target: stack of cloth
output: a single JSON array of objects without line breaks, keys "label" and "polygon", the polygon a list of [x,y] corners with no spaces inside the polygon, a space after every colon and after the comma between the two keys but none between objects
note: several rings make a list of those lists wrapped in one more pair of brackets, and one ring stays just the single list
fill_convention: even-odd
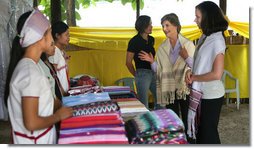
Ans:
[{"label": "stack of cloth", "polygon": [[72,78],[70,78],[70,83],[71,87],[81,86],[86,85],[99,86],[100,84],[99,80],[95,77],[85,74],[81,74],[79,75],[78,75]]},{"label": "stack of cloth", "polygon": [[104,92],[108,92],[111,99],[122,98],[136,98],[136,93],[132,91],[131,90],[129,86],[107,86],[105,87],[106,86],[102,87],[102,89]]},{"label": "stack of cloth", "polygon": [[65,106],[69,106],[73,108],[74,112],[73,113],[73,117],[61,121],[60,129],[60,133],[58,143],[61,144],[128,144],[128,140],[126,136],[126,130],[125,132],[124,122],[121,116],[120,117],[119,107],[116,102],[111,101],[107,92],[99,93],[94,94],[90,93],[83,95],[71,96],[63,98],[63,103]]},{"label": "stack of cloth", "polygon": [[68,94],[72,96],[81,94],[94,93],[102,92],[101,88],[98,86],[86,85],[82,85],[84,86],[71,87],[68,92]]},{"label": "stack of cloth", "polygon": [[105,113],[103,114],[89,115],[73,117],[72,118],[66,119],[61,122],[59,140],[58,139],[58,144],[128,144],[128,140],[126,136],[126,132],[124,127],[124,123],[122,119],[119,114],[120,113]]},{"label": "stack of cloth", "polygon": [[149,111],[145,106],[145,105],[140,102],[137,98],[118,98],[114,99],[111,99],[116,102],[117,102],[117,103],[120,108],[121,115],[125,120],[125,121],[139,114],[141,114]]},{"label": "stack of cloth", "polygon": [[79,105],[92,103],[96,102],[105,101],[109,101],[111,100],[108,93],[106,92],[102,92],[100,93],[94,93],[80,94],[76,96],[67,96],[62,98],[63,105],[68,106],[74,106]]},{"label": "stack of cloth", "polygon": [[182,121],[181,120],[172,110],[168,109],[159,109],[161,110],[156,110],[151,112],[147,112],[143,114],[138,115],[125,123],[125,127],[127,132],[128,139],[130,144],[188,144],[184,130],[184,126]]},{"label": "stack of cloth", "polygon": [[101,88],[104,90],[102,91],[107,92],[114,93],[117,92],[115,93],[123,92],[121,93],[126,93],[130,92],[130,87],[128,86],[105,86]]},{"label": "stack of cloth", "polygon": [[119,110],[119,105],[118,107],[117,103],[113,102],[111,100],[109,101],[105,101],[95,102],[79,105],[74,106],[72,107],[74,112],[73,111],[73,116],[75,116],[89,115],[96,114],[107,113],[118,112]]}]

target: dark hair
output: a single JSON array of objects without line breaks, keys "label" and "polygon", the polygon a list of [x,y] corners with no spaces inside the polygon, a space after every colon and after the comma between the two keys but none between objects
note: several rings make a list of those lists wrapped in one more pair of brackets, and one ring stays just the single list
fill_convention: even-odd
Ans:
[{"label": "dark hair", "polygon": [[201,14],[202,14],[202,18],[201,22],[200,27],[203,33],[207,36],[208,36],[213,33],[220,31],[225,31],[228,27],[228,23],[224,16],[224,14],[220,8],[213,2],[209,1],[205,1],[196,6],[196,9],[200,10]]},{"label": "dark hair", "polygon": [[139,33],[144,33],[145,29],[150,25],[151,18],[149,16],[145,15],[142,15],[138,17],[135,23],[135,28],[138,32]]},{"label": "dark hair", "polygon": [[20,16],[17,23],[16,31],[18,35],[13,39],[12,46],[10,54],[10,60],[8,68],[6,82],[5,87],[4,100],[7,107],[7,101],[9,94],[9,86],[12,76],[13,73],[16,66],[22,57],[23,57],[25,52],[25,48],[22,48],[19,41],[20,39],[20,37],[19,36],[23,27],[25,22],[32,12],[33,11],[28,11]]},{"label": "dark hair", "polygon": [[40,59],[43,61],[47,60],[48,58],[47,59],[47,54],[44,52],[42,52]]},{"label": "dark hair", "polygon": [[57,21],[59,22],[54,23],[51,28],[52,28],[52,33],[51,31],[53,39],[56,40],[57,39],[56,36],[57,34],[60,35],[65,32],[69,29],[69,26],[65,23],[61,21]]},{"label": "dark hair", "polygon": [[164,21],[168,21],[172,24],[177,27],[177,32],[180,33],[181,29],[181,25],[177,15],[174,13],[169,13],[171,14],[167,14],[161,18],[161,25]]}]

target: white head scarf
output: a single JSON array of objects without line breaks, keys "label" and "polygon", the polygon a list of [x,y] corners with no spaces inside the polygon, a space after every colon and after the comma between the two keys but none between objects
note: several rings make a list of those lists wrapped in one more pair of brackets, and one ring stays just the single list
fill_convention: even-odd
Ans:
[{"label": "white head scarf", "polygon": [[38,9],[34,9],[30,15],[25,22],[20,34],[20,43],[22,47],[27,47],[32,44],[40,40],[44,35],[46,31],[50,26],[50,24],[48,20]]}]

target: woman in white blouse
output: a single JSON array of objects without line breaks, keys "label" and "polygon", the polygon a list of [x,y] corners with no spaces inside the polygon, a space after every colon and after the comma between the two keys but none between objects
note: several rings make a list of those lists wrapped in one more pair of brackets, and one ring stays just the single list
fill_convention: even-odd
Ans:
[{"label": "woman in white blouse", "polygon": [[66,94],[70,87],[70,81],[68,69],[67,61],[69,58],[66,53],[65,50],[66,48],[69,44],[69,29],[68,25],[61,21],[57,22],[52,25],[52,36],[55,42],[55,53],[54,55],[49,57],[49,61],[53,64],[57,72],[57,76],[60,82],[62,90],[62,95],[66,95]]},{"label": "woman in white blouse", "polygon": [[[205,1],[196,6],[195,14],[196,16],[195,21],[200,29],[202,30],[203,34],[199,40],[194,56],[194,61],[192,71],[188,71],[186,75],[186,83],[191,84],[192,88],[202,93],[202,96],[200,102],[201,109],[200,113],[199,122],[197,133],[192,133],[193,127],[188,127],[188,134],[192,137],[197,134],[196,139],[196,143],[201,144],[220,144],[220,140],[218,130],[217,130],[221,108],[222,106],[224,94],[225,93],[223,85],[220,79],[223,73],[224,67],[224,55],[226,47],[225,42],[225,38],[223,32],[227,29],[228,23],[225,18],[220,8],[213,2],[209,1]],[[190,120],[192,111],[189,110],[188,121],[191,126],[191,118]]]},{"label": "woman in white blouse", "polygon": [[13,144],[52,144],[56,143],[56,133],[54,124],[65,118],[72,116],[72,109],[68,107],[61,107],[54,113],[54,99],[51,90],[48,78],[43,74],[43,70],[38,63],[40,59],[41,53],[50,50],[54,50],[54,43],[51,34],[50,24],[46,17],[38,10],[34,10],[23,14],[19,19],[17,25],[17,35],[13,41],[11,54],[12,52],[8,73],[11,78],[6,81],[9,90],[5,92],[8,97],[8,111],[12,128]]}]

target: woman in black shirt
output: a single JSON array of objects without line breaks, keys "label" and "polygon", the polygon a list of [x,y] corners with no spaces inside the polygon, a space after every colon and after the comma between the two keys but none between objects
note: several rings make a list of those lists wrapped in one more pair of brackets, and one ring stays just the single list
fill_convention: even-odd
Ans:
[{"label": "woman in black shirt", "polygon": [[[126,65],[131,74],[135,77],[135,79],[137,90],[138,99],[148,108],[149,108],[148,103],[148,94],[149,88],[152,93],[155,100],[154,103],[156,106],[156,80],[155,73],[152,71],[150,63],[146,61],[142,61],[137,55],[141,52],[139,51],[144,51],[151,54],[151,55],[155,56],[154,42],[154,38],[148,34],[152,34],[152,24],[151,19],[149,16],[143,15],[136,20],[135,27],[138,32],[129,42],[127,51],[126,60]],[[132,63],[133,58],[135,63],[135,69]]]}]

